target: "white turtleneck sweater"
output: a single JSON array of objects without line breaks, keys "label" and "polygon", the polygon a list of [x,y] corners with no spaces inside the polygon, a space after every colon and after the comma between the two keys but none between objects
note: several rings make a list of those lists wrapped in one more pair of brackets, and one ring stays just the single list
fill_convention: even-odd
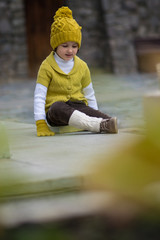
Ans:
[{"label": "white turtleneck sweater", "polygon": [[[46,99],[47,89],[44,85],[37,83],[35,88],[34,97],[34,117],[35,121],[43,119],[46,119],[45,109],[45,105]],[[92,84],[91,82],[87,87],[83,89],[83,91],[84,95],[88,102],[88,106],[92,107],[93,109],[98,110],[97,102],[95,96]],[[55,53],[53,56],[59,67],[65,74],[68,74],[72,69],[74,65],[74,59],[68,60],[69,61],[64,60],[61,58]]]}]

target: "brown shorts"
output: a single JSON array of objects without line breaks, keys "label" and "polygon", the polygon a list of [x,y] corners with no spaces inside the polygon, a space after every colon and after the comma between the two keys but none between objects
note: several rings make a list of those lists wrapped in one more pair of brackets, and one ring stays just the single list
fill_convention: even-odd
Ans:
[{"label": "brown shorts", "polygon": [[80,101],[74,102],[70,101],[64,102],[59,101],[54,103],[53,103],[49,109],[46,115],[47,122],[48,122],[50,126],[63,126],[68,125],[69,120],[72,114],[75,110],[77,110],[84,113],[89,116],[94,117],[106,119],[110,118],[111,117],[106,114],[102,113],[98,110],[96,110],[86,105],[84,102]]}]

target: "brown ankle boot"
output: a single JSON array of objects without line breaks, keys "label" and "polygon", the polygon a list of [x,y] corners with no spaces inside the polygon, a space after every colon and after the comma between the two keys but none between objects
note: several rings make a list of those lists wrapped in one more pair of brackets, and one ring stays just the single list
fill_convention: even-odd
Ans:
[{"label": "brown ankle boot", "polygon": [[113,133],[118,133],[117,118],[115,117],[111,117],[110,119],[106,119],[102,120],[102,122],[100,124],[100,132]]}]

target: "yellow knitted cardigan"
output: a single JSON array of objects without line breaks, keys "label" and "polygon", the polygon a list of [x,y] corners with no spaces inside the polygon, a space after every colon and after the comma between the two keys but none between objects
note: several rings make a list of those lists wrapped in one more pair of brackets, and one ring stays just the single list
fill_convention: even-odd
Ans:
[{"label": "yellow knitted cardigan", "polygon": [[87,87],[91,82],[90,72],[86,63],[78,57],[76,55],[74,58],[74,66],[70,73],[69,74],[65,74],[59,67],[55,60],[53,54],[55,53],[51,52],[49,56],[43,61],[38,72],[37,83],[39,83],[47,87],[47,94],[46,98],[45,111],[47,112],[49,108],[53,103],[57,101],[61,101],[65,102],[69,100],[72,101],[82,101],[86,103],[88,106],[87,100],[84,96],[83,92],[83,88]]}]

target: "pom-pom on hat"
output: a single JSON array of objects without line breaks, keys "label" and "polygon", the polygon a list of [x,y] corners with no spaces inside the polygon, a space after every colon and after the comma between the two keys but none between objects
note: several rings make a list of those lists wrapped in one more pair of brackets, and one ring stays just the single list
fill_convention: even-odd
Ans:
[{"label": "pom-pom on hat", "polygon": [[54,17],[54,21],[51,26],[50,44],[54,51],[60,44],[70,41],[77,42],[80,49],[82,36],[81,31],[82,27],[79,26],[77,22],[73,19],[72,12],[68,7],[62,7],[58,9]]}]

